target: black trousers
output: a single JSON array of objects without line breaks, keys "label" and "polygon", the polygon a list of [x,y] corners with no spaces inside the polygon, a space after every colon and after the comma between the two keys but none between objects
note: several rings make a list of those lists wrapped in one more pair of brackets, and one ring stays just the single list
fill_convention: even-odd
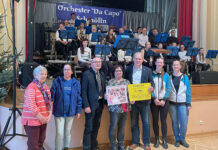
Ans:
[{"label": "black trousers", "polygon": [[99,100],[99,107],[95,110],[91,110],[91,113],[85,113],[85,127],[83,139],[83,150],[90,150],[97,147],[98,145],[97,138],[98,132],[100,125],[101,118],[104,105],[103,102],[103,100]]},{"label": "black trousers", "polygon": [[159,119],[159,111],[160,113],[161,124],[162,138],[165,139],[166,139],[167,133],[167,124],[166,120],[168,112],[169,106],[169,101],[166,101],[165,105],[163,107],[161,106],[156,106],[155,103],[152,102],[151,105],[151,109],[153,121],[153,128],[155,136],[155,137],[159,137],[159,127],[158,123]]}]

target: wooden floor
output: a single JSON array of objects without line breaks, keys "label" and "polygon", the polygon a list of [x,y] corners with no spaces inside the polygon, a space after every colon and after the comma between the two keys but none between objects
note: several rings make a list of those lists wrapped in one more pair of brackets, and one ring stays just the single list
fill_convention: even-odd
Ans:
[{"label": "wooden floor", "polygon": [[[207,134],[197,135],[189,136],[187,137],[187,141],[190,145],[190,148],[187,148],[190,150],[218,150],[218,133],[210,133],[212,134]],[[178,148],[173,145],[173,141],[171,138],[168,142],[168,146],[169,146],[168,150],[185,150],[187,149],[180,145]],[[110,146],[107,144],[103,145],[101,145],[99,146],[100,150],[110,150]],[[159,148],[155,148],[153,147],[153,143],[151,143],[151,149],[158,150],[164,150],[160,144],[160,146]],[[82,150],[82,148],[72,148],[69,150]],[[142,150],[142,148],[137,148],[134,150]],[[127,149],[128,150],[128,146]]]}]

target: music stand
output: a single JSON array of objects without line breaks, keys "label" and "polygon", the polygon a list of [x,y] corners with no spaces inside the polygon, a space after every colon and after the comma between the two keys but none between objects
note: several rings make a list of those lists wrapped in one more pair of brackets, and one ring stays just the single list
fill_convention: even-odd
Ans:
[{"label": "music stand", "polygon": [[87,26],[85,27],[86,31],[86,34],[90,34],[91,32],[91,26]]},{"label": "music stand", "polygon": [[184,41],[183,42],[184,46],[188,48],[192,47],[191,48],[194,46],[195,42],[195,41],[190,40],[186,40]]},{"label": "music stand", "polygon": [[169,38],[169,34],[167,33],[160,33],[156,35],[155,38],[155,42],[158,43],[166,43],[167,41],[168,36]]},{"label": "music stand", "polygon": [[102,59],[102,55],[104,55],[105,56],[104,60],[106,60],[106,56],[106,55],[110,55],[111,51],[111,46],[102,44],[97,44],[95,47],[95,52],[94,50],[95,55],[100,55]]},{"label": "music stand", "polygon": [[178,54],[179,48],[175,46],[167,46],[167,50],[172,52],[173,53],[168,53],[167,56],[178,56]]},{"label": "music stand", "polygon": [[100,40],[100,33],[98,32],[93,32],[92,35],[91,41],[94,42],[99,42]]},{"label": "music stand", "polygon": [[66,30],[60,30],[60,37],[63,39],[67,39],[68,35],[68,31]]},{"label": "music stand", "polygon": [[75,32],[75,28],[74,27],[70,27],[66,26],[65,29],[68,30],[74,30]]},{"label": "music stand", "polygon": [[80,20],[76,19],[75,22],[75,27],[79,27],[82,22],[85,24],[86,24],[86,21],[84,20]]},{"label": "music stand", "polygon": [[181,43],[185,44],[184,43],[184,41],[190,41],[191,40],[191,36],[182,36],[180,42]]},{"label": "music stand", "polygon": [[149,56],[155,56],[155,57],[159,56],[159,54],[154,52],[154,51],[151,50],[151,48],[149,48],[147,54],[147,56],[151,57]]},{"label": "music stand", "polygon": [[75,39],[76,37],[76,31],[74,30],[68,30],[68,39]]},{"label": "music stand", "polygon": [[218,52],[218,50],[208,50],[206,57],[207,58],[210,60],[211,60],[212,64],[211,69],[212,72],[213,70],[213,68],[212,68],[214,64],[213,59],[216,59]]},{"label": "music stand", "polygon": [[186,54],[186,56],[190,56],[190,57],[194,56],[198,56],[197,55],[199,51],[199,48],[188,48]]}]

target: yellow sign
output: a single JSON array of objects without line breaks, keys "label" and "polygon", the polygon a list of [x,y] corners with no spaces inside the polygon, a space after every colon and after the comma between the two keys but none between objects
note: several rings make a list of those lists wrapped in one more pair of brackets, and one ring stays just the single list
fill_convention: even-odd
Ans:
[{"label": "yellow sign", "polygon": [[128,85],[129,97],[130,101],[134,101],[132,100],[136,101],[149,100],[151,99],[151,94],[148,90],[149,87],[151,87],[151,84],[149,83],[143,83],[139,84],[130,84]]}]

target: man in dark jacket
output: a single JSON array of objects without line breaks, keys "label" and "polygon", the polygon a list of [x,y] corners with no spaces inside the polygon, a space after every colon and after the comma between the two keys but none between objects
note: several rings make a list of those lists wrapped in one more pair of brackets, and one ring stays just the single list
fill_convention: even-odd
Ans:
[{"label": "man in dark jacket", "polygon": [[175,37],[176,31],[175,30],[171,30],[171,36],[167,38],[167,44],[168,46],[172,44],[172,43],[176,43],[178,46],[179,42],[179,41],[177,37]]},{"label": "man in dark jacket", "polygon": [[[148,150],[150,150],[150,125],[149,120],[150,104],[150,100],[144,100],[140,101],[137,101],[134,103],[131,102],[132,106],[131,113],[131,120],[132,140],[132,145],[129,146],[129,149],[134,150],[140,143],[139,136],[140,138],[139,129],[139,112],[141,115],[142,124],[143,132],[143,142],[144,144],[143,149]],[[151,69],[147,67],[142,65],[143,59],[142,53],[141,52],[137,52],[136,54],[135,52],[133,59],[134,63],[135,64],[128,67],[125,72],[125,78],[129,80],[131,84],[150,83],[151,83],[151,87],[148,88],[148,92],[152,92],[153,91],[154,83],[152,77],[152,73]]]},{"label": "man in dark jacket", "polygon": [[105,81],[105,77],[103,73],[99,71],[101,68],[102,63],[100,58],[94,58],[91,63],[91,69],[87,70],[83,75],[82,82],[82,89],[83,107],[85,110],[85,127],[83,139],[83,149],[86,150],[98,150],[98,145],[97,138],[98,130],[100,126],[101,117],[104,106],[104,99],[103,99],[105,91],[106,84]]},{"label": "man in dark jacket", "polygon": [[53,81],[51,89],[51,96],[54,103],[53,104],[53,115],[55,116],[56,132],[55,146],[55,150],[62,150],[62,143],[64,140],[64,150],[67,150],[69,147],[71,136],[71,130],[73,121],[75,116],[78,118],[80,118],[81,111],[82,107],[81,90],[80,83],[75,78],[71,78],[72,72],[73,74],[72,69],[70,65],[65,63],[63,71],[64,75],[65,76],[60,76],[56,79]]}]

